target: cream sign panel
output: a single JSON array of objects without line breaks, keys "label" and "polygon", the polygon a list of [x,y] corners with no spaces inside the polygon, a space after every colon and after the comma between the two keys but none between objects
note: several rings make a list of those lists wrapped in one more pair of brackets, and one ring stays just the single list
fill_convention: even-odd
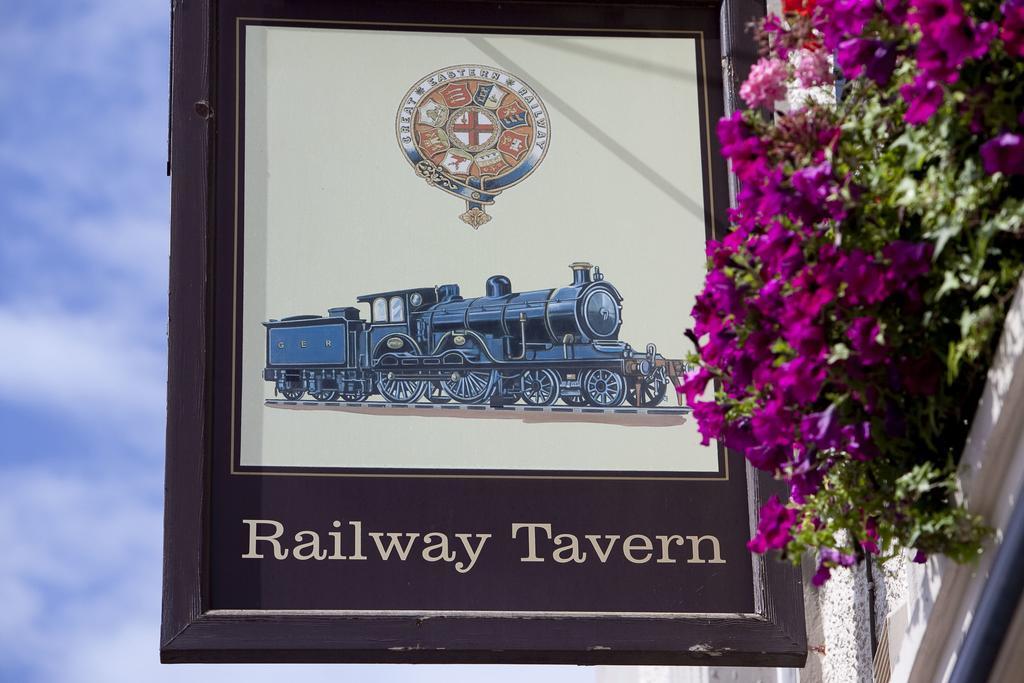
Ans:
[{"label": "cream sign panel", "polygon": [[689,346],[682,332],[703,274],[708,180],[699,78],[704,72],[692,37],[653,38],[414,33],[249,25],[244,30],[239,189],[245,229],[239,242],[243,295],[240,314],[239,465],[243,467],[641,472],[727,476],[716,444],[705,446],[674,390]]}]

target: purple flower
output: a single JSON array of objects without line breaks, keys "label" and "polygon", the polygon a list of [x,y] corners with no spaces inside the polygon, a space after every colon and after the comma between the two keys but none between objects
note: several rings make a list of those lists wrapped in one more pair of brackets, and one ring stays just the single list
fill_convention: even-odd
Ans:
[{"label": "purple flower", "polygon": [[780,502],[777,496],[772,496],[765,502],[760,511],[758,526],[755,536],[747,544],[748,549],[754,552],[762,554],[771,549],[784,548],[791,538],[790,530],[796,521],[796,511],[789,508]]},{"label": "purple flower", "polygon": [[897,52],[893,43],[874,39],[855,38],[844,41],[838,45],[837,60],[845,75],[849,78],[857,78],[863,73],[881,87],[888,83],[896,64]]},{"label": "purple flower", "polygon": [[733,449],[743,452],[755,445],[756,441],[753,435],[749,420],[744,419],[737,422],[725,424],[721,433],[721,440],[727,448]]},{"label": "purple flower", "polygon": [[1005,17],[1002,23],[999,36],[1003,42],[1006,51],[1011,57],[1024,58],[1024,0],[1012,0],[1002,5],[1001,10]]},{"label": "purple flower", "polygon": [[931,78],[949,83],[955,82],[959,76],[959,69],[965,61],[982,57],[987,51],[990,43],[997,33],[997,27],[989,21],[977,24],[965,17],[953,23],[945,22],[922,26],[923,34],[916,53],[919,68]]},{"label": "purple flower", "polygon": [[912,83],[905,84],[900,90],[901,95],[908,105],[908,109],[904,116],[904,120],[913,125],[924,123],[929,120],[943,102],[945,92],[939,82],[922,73],[918,75]]},{"label": "purple flower", "polygon": [[779,388],[789,400],[802,404],[810,404],[815,400],[820,392],[826,377],[826,368],[824,362],[819,359],[810,359],[804,356],[800,356],[780,366],[777,383]]},{"label": "purple flower", "polygon": [[702,436],[702,445],[708,446],[711,440],[719,437],[725,420],[723,408],[714,401],[702,401],[691,405],[693,409],[693,414],[698,424],[698,428]]},{"label": "purple flower", "polygon": [[815,165],[802,167],[792,174],[791,182],[796,192],[796,196],[791,196],[786,204],[787,211],[795,218],[800,220],[806,225],[811,225],[827,218],[842,220],[845,216],[845,208],[837,196],[837,187],[830,162],[825,161]]},{"label": "purple flower", "polygon": [[774,445],[761,444],[746,448],[745,456],[750,463],[757,469],[768,472],[778,472],[787,460],[788,454],[787,449],[781,446]]},{"label": "purple flower", "polygon": [[697,370],[686,375],[682,384],[678,389],[680,393],[684,395],[688,405],[692,407],[696,405],[698,397],[703,396],[707,385],[713,376],[704,368],[702,367]]},{"label": "purple flower", "polygon": [[752,415],[751,424],[754,435],[760,443],[767,445],[786,445],[792,443],[795,427],[791,413],[784,401],[779,398],[773,398]]},{"label": "purple flower", "polygon": [[830,450],[838,447],[840,436],[840,427],[837,417],[835,404],[831,404],[823,411],[805,416],[801,422],[801,434],[806,442],[821,450]]},{"label": "purple flower", "polygon": [[819,554],[820,558],[818,569],[812,579],[813,586],[820,586],[829,580],[832,568],[841,566],[846,567],[853,566],[856,562],[856,557],[851,554],[844,554],[835,549],[829,548],[822,548]]},{"label": "purple flower", "polygon": [[803,311],[795,310],[791,307],[786,310],[783,315],[783,338],[801,354],[811,356],[819,356],[824,349],[825,336],[823,327],[813,318],[807,316]]},{"label": "purple flower", "polygon": [[927,562],[928,555],[921,550],[917,550],[912,560],[913,563],[923,564]]},{"label": "purple flower", "polygon": [[882,254],[889,262],[890,266],[886,273],[886,277],[894,282],[902,284],[925,275],[930,271],[933,245],[926,242],[913,242],[897,240],[883,247]]},{"label": "purple flower", "polygon": [[839,566],[848,567],[853,566],[856,562],[856,557],[851,554],[845,554],[833,548],[823,548],[820,552],[820,558],[822,562],[827,562],[834,566]]},{"label": "purple flower", "polygon": [[896,24],[904,24],[908,16],[909,9],[907,0],[883,0],[883,9],[884,13],[891,23]]},{"label": "purple flower", "polygon": [[1009,175],[1024,175],[1024,138],[1019,134],[1006,132],[988,141],[981,146],[980,153],[982,157],[985,171],[991,174],[999,172]]},{"label": "purple flower", "polygon": [[763,157],[765,150],[764,142],[758,137],[743,119],[741,112],[736,112],[730,117],[719,119],[717,130],[722,147],[722,153],[731,160],[734,172],[740,179],[745,181],[760,174],[762,168],[765,163]]},{"label": "purple flower", "polygon": [[761,58],[751,69],[749,76],[740,88],[740,95],[750,107],[768,106],[785,97],[786,91],[785,81],[788,75],[786,63],[776,58]]},{"label": "purple flower", "polygon": [[868,316],[855,318],[847,328],[847,336],[851,342],[851,346],[858,355],[861,362],[866,365],[874,365],[885,361],[890,356],[889,351],[877,339],[882,335],[877,319]]},{"label": "purple flower", "polygon": [[868,460],[878,455],[878,450],[871,439],[871,427],[869,422],[860,422],[860,423],[842,426],[841,435],[844,442],[843,449],[855,460]]},{"label": "purple flower", "polygon": [[921,26],[926,26],[937,28],[943,25],[954,24],[960,21],[964,15],[962,6],[958,0],[910,0],[910,4],[914,11],[910,15],[910,21]]},{"label": "purple flower", "polygon": [[852,305],[861,305],[877,303],[883,300],[887,295],[884,269],[875,261],[873,257],[862,250],[851,248],[848,252],[840,253],[835,264],[835,269],[847,283],[843,298]]},{"label": "purple flower", "polygon": [[822,10],[816,15],[816,28],[823,33],[825,47],[831,50],[835,50],[839,43],[848,37],[861,35],[866,25],[875,15],[875,0],[819,0],[818,5]]},{"label": "purple flower", "polygon": [[880,537],[877,530],[877,523],[874,517],[868,517],[865,523],[864,534],[865,538],[860,541],[860,545],[866,552],[874,554],[880,554],[880,549],[878,543]]}]

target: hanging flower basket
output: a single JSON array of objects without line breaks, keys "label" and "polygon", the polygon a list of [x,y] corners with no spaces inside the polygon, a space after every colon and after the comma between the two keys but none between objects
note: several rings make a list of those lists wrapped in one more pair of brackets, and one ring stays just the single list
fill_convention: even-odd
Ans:
[{"label": "hanging flower basket", "polygon": [[[722,148],[741,184],[730,233],[708,246],[708,275],[693,310],[694,371],[681,386],[706,443],[715,438],[790,485],[789,500],[769,499],[749,548],[760,553],[776,548],[795,560],[807,549],[818,553],[817,585],[837,566],[851,566],[866,556],[915,549],[918,559],[939,552],[961,562],[976,557],[987,529],[957,501],[955,471],[1007,308],[1024,267],[1024,1],[890,0],[785,1],[783,17],[770,16],[757,28],[763,54],[739,92],[751,109],[721,120],[717,129]],[[788,98],[788,111],[769,117],[762,110]],[[829,95],[836,74],[842,79],[839,100]]]}]

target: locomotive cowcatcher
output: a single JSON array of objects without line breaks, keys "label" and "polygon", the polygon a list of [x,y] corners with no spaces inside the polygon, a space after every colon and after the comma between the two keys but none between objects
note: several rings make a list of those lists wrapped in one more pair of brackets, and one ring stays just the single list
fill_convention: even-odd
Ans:
[{"label": "locomotive cowcatcher", "polygon": [[376,394],[390,403],[436,402],[510,404],[520,401],[533,406],[548,406],[559,400],[570,406],[616,407],[625,401],[637,407],[655,407],[665,399],[667,384],[677,385],[685,363],[662,357],[651,342],[642,353],[617,338],[622,322],[622,296],[591,263],[572,263],[573,281],[566,286],[514,294],[509,278],[498,274],[486,280],[486,296],[464,299],[455,284],[368,294],[356,299],[370,306],[370,321],[363,319],[355,307],[330,308],[327,316],[299,315],[263,323],[267,329],[265,380],[274,383],[275,393],[296,401],[308,393],[314,400],[360,402]]}]

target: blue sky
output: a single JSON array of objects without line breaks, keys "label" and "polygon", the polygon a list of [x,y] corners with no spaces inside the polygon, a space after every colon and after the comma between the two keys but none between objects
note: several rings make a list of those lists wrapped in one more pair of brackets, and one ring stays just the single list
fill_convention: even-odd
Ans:
[{"label": "blue sky", "polygon": [[347,681],[593,681],[594,670],[571,667],[159,666],[158,655],[162,506],[169,180],[164,175],[166,156],[168,4],[167,0],[0,0],[0,274],[0,451],[0,681],[224,681],[244,674],[247,681]]}]

